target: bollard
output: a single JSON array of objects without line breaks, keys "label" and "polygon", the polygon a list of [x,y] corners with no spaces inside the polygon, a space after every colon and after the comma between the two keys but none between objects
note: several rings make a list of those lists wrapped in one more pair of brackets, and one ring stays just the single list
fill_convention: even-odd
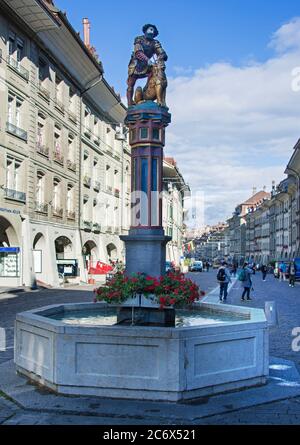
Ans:
[{"label": "bollard", "polygon": [[265,303],[265,313],[267,321],[269,326],[278,326],[278,318],[277,307],[276,302],[272,301],[270,301]]}]

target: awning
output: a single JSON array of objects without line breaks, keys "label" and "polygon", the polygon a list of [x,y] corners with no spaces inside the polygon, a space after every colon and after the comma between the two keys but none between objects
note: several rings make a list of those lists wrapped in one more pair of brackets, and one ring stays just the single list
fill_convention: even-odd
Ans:
[{"label": "awning", "polygon": [[41,0],[1,0],[5,3],[23,20],[34,32],[38,33],[45,30],[55,29],[59,27],[59,24],[47,9]]}]

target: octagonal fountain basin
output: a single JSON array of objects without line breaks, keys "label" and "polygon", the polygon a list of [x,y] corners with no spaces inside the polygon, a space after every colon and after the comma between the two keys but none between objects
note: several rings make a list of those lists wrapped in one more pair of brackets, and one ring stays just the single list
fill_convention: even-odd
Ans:
[{"label": "octagonal fountain basin", "polygon": [[259,309],[203,303],[198,304],[190,311],[176,311],[175,327],[140,326],[116,324],[118,308],[104,303],[80,303],[49,306],[18,314],[16,319],[15,340],[15,361],[17,371],[32,380],[62,394],[93,395],[105,397],[173,401],[191,399],[237,389],[264,384],[268,375],[268,329],[264,311]]}]

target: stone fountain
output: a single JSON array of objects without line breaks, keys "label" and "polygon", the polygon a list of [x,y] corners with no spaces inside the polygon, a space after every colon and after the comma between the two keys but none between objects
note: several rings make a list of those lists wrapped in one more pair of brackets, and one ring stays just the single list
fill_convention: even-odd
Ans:
[{"label": "stone fountain", "polygon": [[[142,297],[138,301],[125,305],[121,309],[104,303],[61,304],[33,310],[19,314],[16,319],[15,340],[15,359],[17,372],[59,393],[81,395],[95,395],[105,397],[177,401],[215,394],[225,391],[264,384],[268,375],[268,331],[266,319],[263,310],[203,303],[196,304],[192,311],[182,311],[177,313],[172,309],[163,311]],[[126,246],[126,275],[139,272],[159,277],[165,273],[166,245],[170,238],[165,236],[162,224],[162,176],[163,148],[165,144],[165,130],[172,119],[166,104],[166,92],[167,82],[165,71],[166,53],[156,38],[158,31],[154,25],[146,24],[143,29],[144,35],[135,39],[134,50],[129,66],[128,89],[128,111],[125,123],[128,127],[132,154],[132,224],[128,236],[121,237]],[[119,322],[134,310],[140,310],[149,323],[124,325]],[[145,88],[137,87],[133,101],[134,87],[136,79],[148,77]]]}]

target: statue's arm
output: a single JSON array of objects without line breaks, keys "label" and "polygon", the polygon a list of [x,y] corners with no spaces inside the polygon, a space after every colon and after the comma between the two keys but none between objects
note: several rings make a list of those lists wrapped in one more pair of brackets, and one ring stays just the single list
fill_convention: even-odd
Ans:
[{"label": "statue's arm", "polygon": [[141,61],[148,63],[149,60],[147,56],[145,55],[142,44],[141,43],[141,39],[142,38],[138,37],[135,39],[134,46],[134,52],[135,58]]},{"label": "statue's arm", "polygon": [[156,41],[155,44],[155,52],[159,59],[166,61],[168,60],[168,57],[165,51],[162,47],[159,41]]}]

